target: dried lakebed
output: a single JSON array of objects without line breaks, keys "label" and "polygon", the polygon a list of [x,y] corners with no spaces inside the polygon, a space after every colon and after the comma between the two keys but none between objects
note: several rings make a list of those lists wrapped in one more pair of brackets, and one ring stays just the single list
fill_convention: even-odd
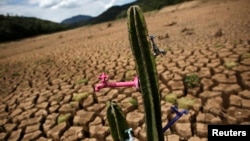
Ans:
[{"label": "dried lakebed", "polygon": [[[144,110],[142,104],[141,94],[132,88],[103,89],[99,92],[94,92],[93,87],[98,81],[98,75],[105,70],[112,81],[125,81],[132,80],[136,74],[135,65],[128,41],[126,19],[117,21],[90,26],[53,34],[36,37],[14,42],[0,44],[0,140],[16,141],[21,140],[32,140],[45,141],[49,140],[92,141],[112,140],[106,118],[106,101],[113,100],[118,102],[126,114],[126,118],[133,129],[135,137],[140,140],[145,140]],[[159,81],[159,86],[162,97],[161,102],[163,126],[175,116],[169,112],[171,104],[164,98],[171,93],[177,95],[177,100],[184,98],[195,100],[190,107],[189,114],[184,116],[169,130],[165,134],[166,139],[173,141],[182,140],[197,141],[206,140],[207,134],[207,124],[250,124],[250,33],[249,4],[247,0],[240,0],[236,1],[219,1],[205,2],[195,7],[169,12],[165,10],[158,12],[145,14],[149,31],[158,37],[156,41],[157,45],[167,51],[166,56],[156,58]],[[201,80],[195,88],[188,88],[183,81],[186,75],[194,72]]]}]

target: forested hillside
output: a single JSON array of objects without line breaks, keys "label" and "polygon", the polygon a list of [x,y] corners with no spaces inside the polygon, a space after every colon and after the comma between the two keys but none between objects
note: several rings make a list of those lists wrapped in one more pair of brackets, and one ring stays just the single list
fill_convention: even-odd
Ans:
[{"label": "forested hillside", "polygon": [[49,21],[41,20],[42,19],[24,17],[16,16],[8,16],[0,15],[0,42],[15,40],[28,37],[34,36],[38,35],[51,33],[64,30],[67,29],[67,26]]},{"label": "forested hillside", "polygon": [[163,7],[175,4],[180,3],[187,0],[137,0],[137,1],[123,5],[119,6],[113,6],[108,9],[98,16],[90,19],[86,21],[87,20],[75,22],[70,26],[76,27],[93,24],[97,24],[100,23],[114,20],[127,17],[126,16],[126,12],[129,6],[130,7],[132,5],[138,5],[142,8],[143,12],[153,11],[154,10],[158,10],[162,8]]}]

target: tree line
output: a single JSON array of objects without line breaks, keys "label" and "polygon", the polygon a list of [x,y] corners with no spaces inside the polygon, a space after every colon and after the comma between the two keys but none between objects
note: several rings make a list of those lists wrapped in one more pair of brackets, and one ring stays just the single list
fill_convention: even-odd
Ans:
[{"label": "tree line", "polygon": [[43,34],[47,34],[64,30],[68,29],[69,28],[65,25],[60,24],[49,21],[39,19],[35,18],[18,16],[0,15],[0,42],[2,42],[16,40],[24,38],[29,37],[35,36]]}]

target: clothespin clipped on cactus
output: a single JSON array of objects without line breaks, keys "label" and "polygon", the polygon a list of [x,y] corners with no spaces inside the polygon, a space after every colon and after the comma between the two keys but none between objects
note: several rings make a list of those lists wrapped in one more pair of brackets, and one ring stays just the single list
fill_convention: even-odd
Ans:
[{"label": "clothespin clipped on cactus", "polygon": [[176,106],[172,106],[171,109],[172,112],[176,113],[176,115],[162,130],[163,132],[167,131],[180,117],[181,119],[181,116],[185,115],[183,114],[188,114],[188,110],[183,110],[180,112],[178,111],[178,107]]},{"label": "clothespin clipped on cactus", "polygon": [[97,92],[103,88],[107,88],[107,87],[111,88],[122,87],[133,87],[137,89],[139,89],[139,85],[140,86],[138,77],[135,77],[133,81],[119,82],[109,82],[109,76],[107,74],[103,73],[99,76],[100,82],[100,83],[95,85],[94,90],[95,91]]},{"label": "clothespin clipped on cactus", "polygon": [[161,56],[166,55],[166,51],[159,49],[154,40],[155,36],[153,35],[149,35],[150,40],[152,44],[153,55],[156,57],[156,56],[161,55]]},{"label": "clothespin clipped on cactus", "polygon": [[124,140],[127,141],[133,141],[132,130],[132,128],[128,128],[130,129],[125,130],[125,134],[126,132],[129,136],[129,139]]}]

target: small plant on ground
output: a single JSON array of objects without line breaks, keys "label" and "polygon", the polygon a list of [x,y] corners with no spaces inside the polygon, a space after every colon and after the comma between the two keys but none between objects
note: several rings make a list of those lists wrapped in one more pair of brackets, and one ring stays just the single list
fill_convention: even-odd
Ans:
[{"label": "small plant on ground", "polygon": [[232,69],[238,65],[236,62],[232,61],[228,61],[224,63],[224,65],[227,69],[231,70]]},{"label": "small plant on ground", "polygon": [[74,101],[78,101],[78,102],[82,100],[87,98],[89,95],[89,93],[74,93],[72,99]]},{"label": "small plant on ground", "polygon": [[129,101],[129,103],[136,107],[138,107],[138,101],[136,99],[132,98],[130,98]]},{"label": "small plant on ground", "polygon": [[88,79],[86,78],[84,79],[80,79],[78,82],[78,84],[82,84],[86,85],[88,83]]},{"label": "small plant on ground", "polygon": [[215,44],[215,46],[214,47],[218,49],[223,47],[223,45],[219,44]]},{"label": "small plant on ground", "polygon": [[165,50],[167,51],[167,52],[172,50],[171,47],[167,46]]},{"label": "small plant on ground", "polygon": [[193,88],[199,85],[200,81],[200,79],[198,75],[193,73],[192,74],[186,75],[184,79],[184,83],[186,84],[188,88]]},{"label": "small plant on ground", "polygon": [[173,104],[176,104],[177,96],[176,94],[172,93],[169,94],[165,96],[165,101]]},{"label": "small plant on ground", "polygon": [[75,108],[74,102],[73,104],[71,101],[70,106],[71,108]]},{"label": "small plant on ground", "polygon": [[241,60],[245,59],[250,58],[250,53],[249,52],[247,53],[243,53],[240,58],[241,58]]},{"label": "small plant on ground", "polygon": [[6,68],[2,66],[0,66],[0,77],[3,77],[6,71],[7,72],[8,72],[7,68]]},{"label": "small plant on ground", "polygon": [[182,109],[187,109],[187,110],[191,108],[192,106],[193,104],[194,106],[195,100],[195,99],[188,97],[183,97],[179,99],[178,98],[177,103],[178,107]]},{"label": "small plant on ground", "polygon": [[12,77],[16,77],[21,75],[21,73],[16,71],[17,72],[12,73]]},{"label": "small plant on ground", "polygon": [[71,114],[70,113],[66,113],[68,114],[60,115],[57,119],[57,124],[64,123],[62,122],[67,122],[71,116]]}]

